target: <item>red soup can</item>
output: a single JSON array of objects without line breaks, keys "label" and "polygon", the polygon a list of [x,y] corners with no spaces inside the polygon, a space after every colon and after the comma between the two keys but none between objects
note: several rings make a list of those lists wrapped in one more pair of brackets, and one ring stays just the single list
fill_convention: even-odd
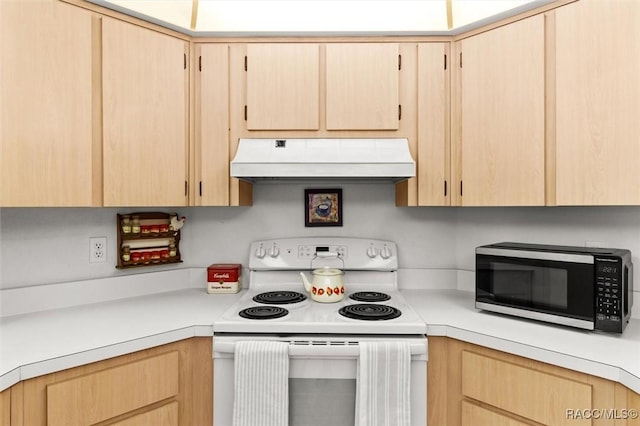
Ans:
[{"label": "red soup can", "polygon": [[212,264],[207,269],[207,292],[211,294],[218,293],[236,293],[240,291],[241,287],[241,281],[242,265],[240,264],[228,263],[230,264],[222,263],[218,264]]}]

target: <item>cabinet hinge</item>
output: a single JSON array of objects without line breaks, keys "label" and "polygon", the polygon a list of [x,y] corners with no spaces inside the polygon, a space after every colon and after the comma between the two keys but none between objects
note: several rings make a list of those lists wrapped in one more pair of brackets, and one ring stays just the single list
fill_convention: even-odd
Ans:
[{"label": "cabinet hinge", "polygon": [[399,105],[398,108],[398,120],[401,120],[402,114],[401,105]]},{"label": "cabinet hinge", "polygon": [[186,53],[183,54],[184,60],[184,68],[186,71],[187,67],[187,58]]},{"label": "cabinet hinge", "polygon": [[200,181],[199,184],[199,195],[201,198],[202,194],[202,181]]},{"label": "cabinet hinge", "polygon": [[444,68],[446,71],[447,67],[447,56],[445,53],[444,58]]},{"label": "cabinet hinge", "polygon": [[459,57],[459,63],[461,69],[462,67],[462,52],[460,52]]},{"label": "cabinet hinge", "polygon": [[244,70],[247,71],[248,69],[248,59],[246,55],[244,58]]},{"label": "cabinet hinge", "polygon": [[463,181],[460,181],[460,196],[464,195],[463,194]]},{"label": "cabinet hinge", "polygon": [[244,108],[244,120],[247,121],[247,105],[245,105]]},{"label": "cabinet hinge", "polygon": [[401,55],[398,55],[398,70],[401,70],[401,61],[402,63],[401,57],[402,59]]},{"label": "cabinet hinge", "polygon": [[445,179],[444,184],[444,195],[446,198],[447,194],[447,182]]},{"label": "cabinet hinge", "polygon": [[188,196],[188,182],[189,181],[185,180],[185,197]]},{"label": "cabinet hinge", "polygon": [[199,71],[202,71],[202,58],[200,55],[198,61],[200,62],[198,63]]}]

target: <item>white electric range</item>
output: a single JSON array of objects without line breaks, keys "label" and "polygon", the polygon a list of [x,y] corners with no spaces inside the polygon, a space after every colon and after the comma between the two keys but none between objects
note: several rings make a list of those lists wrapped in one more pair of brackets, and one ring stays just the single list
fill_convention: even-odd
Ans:
[{"label": "white electric range", "polygon": [[[398,258],[396,243],[388,241],[354,238],[308,237],[259,241],[252,244],[249,263],[249,285],[245,295],[216,321],[213,327],[214,333],[340,334],[351,335],[357,334],[422,335],[426,333],[426,324],[399,293],[397,280]],[[312,281],[311,270],[327,266],[344,270],[345,297],[341,301],[333,303],[322,303],[314,301],[306,291],[299,273],[303,272]]]},{"label": "white electric range", "polygon": [[[256,241],[250,247],[248,287],[241,299],[226,310],[213,324],[214,386],[214,426],[232,426],[234,399],[234,355],[237,342],[251,340],[288,342],[290,366],[289,425],[312,426],[330,424],[337,426],[354,425],[356,389],[360,341],[405,342],[410,346],[411,410],[411,426],[426,425],[426,373],[427,351],[426,324],[401,295],[398,288],[398,249],[394,242],[374,239],[335,237],[306,237]],[[321,303],[313,300],[305,290],[300,271],[312,282],[312,270],[324,267],[336,268],[343,271],[342,282],[345,288],[344,299],[334,303]],[[323,405],[312,402],[332,400],[331,420]]]}]

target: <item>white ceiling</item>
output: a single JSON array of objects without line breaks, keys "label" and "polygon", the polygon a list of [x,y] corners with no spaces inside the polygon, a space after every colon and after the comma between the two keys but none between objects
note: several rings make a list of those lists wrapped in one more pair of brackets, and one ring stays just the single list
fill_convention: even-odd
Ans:
[{"label": "white ceiling", "polygon": [[453,28],[448,28],[447,13],[447,0],[223,0],[198,0],[196,28],[191,28],[193,0],[88,0],[95,3],[181,31],[198,35],[239,35],[328,33],[333,34],[454,34],[459,30],[497,20],[548,3],[554,0],[451,0]]}]

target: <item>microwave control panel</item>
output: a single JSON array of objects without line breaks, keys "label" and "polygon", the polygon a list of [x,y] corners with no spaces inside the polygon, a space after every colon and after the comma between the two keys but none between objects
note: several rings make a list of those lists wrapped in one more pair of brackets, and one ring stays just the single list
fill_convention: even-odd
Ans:
[{"label": "microwave control panel", "polygon": [[624,316],[624,312],[622,312],[624,295],[623,293],[622,272],[622,263],[620,258],[609,258],[596,256],[595,261],[596,285],[596,308],[595,313],[596,325],[596,329],[616,331],[622,328],[621,322]]}]

